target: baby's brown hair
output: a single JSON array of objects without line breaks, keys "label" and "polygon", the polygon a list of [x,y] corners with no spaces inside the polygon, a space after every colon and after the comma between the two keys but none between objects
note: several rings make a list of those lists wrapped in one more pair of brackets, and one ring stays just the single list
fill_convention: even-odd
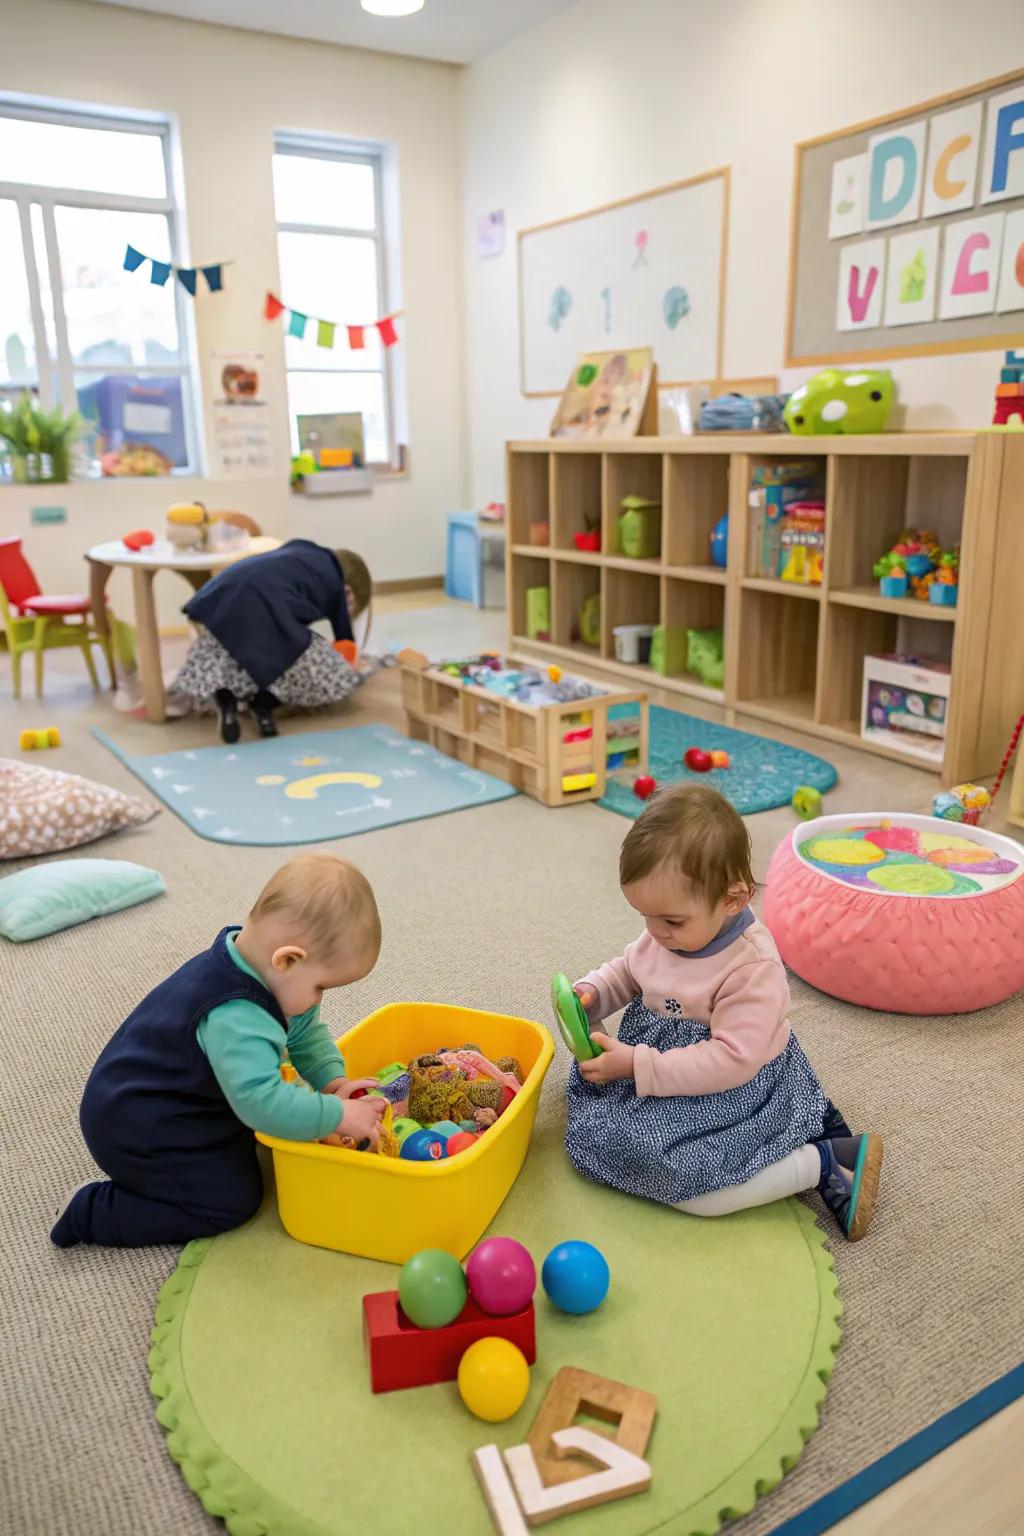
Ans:
[{"label": "baby's brown hair", "polygon": [[372,889],[365,877],[355,866],[335,855],[324,852],[298,854],[275,873],[260,893],[249,914],[254,922],[274,915],[295,926],[296,931],[321,953],[337,949],[343,944],[359,951],[371,949],[379,952],[381,940],[381,922]]},{"label": "baby's brown hair", "polygon": [[744,885],[752,894],[755,885],[751,868],[751,845],[746,825],[733,806],[717,791],[709,786],[680,782],[657,792],[627,834],[620,851],[620,885],[629,886],[665,866],[682,876],[702,893],[709,905],[715,906],[734,885]]},{"label": "baby's brown hair", "polygon": [[344,549],[334,551],[341,566],[346,584],[352,591],[354,606],[352,617],[357,617],[365,611],[369,604],[372,591],[372,579],[365,561],[355,552]]}]

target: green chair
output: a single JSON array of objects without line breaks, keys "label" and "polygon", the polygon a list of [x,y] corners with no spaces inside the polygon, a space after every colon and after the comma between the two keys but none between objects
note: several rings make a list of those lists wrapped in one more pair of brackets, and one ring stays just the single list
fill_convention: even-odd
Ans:
[{"label": "green chair", "polygon": [[22,551],[20,537],[0,538],[0,615],[11,660],[14,699],[21,698],[21,659],[26,652],[34,655],[36,696],[42,698],[44,657],[45,650],[76,646],[81,648],[93,687],[98,691],[99,685],[91,650],[93,644],[101,645],[107,660],[113,689],[117,685],[110,640],[101,635],[92,618],[90,598],[83,596],[46,596],[41,593],[37,579]]}]

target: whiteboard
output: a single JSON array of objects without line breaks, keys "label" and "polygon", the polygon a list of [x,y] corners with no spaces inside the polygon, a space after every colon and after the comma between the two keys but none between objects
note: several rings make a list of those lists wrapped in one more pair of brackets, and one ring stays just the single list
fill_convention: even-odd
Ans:
[{"label": "whiteboard", "polygon": [[729,171],[725,168],[575,216],[519,232],[520,385],[524,395],[560,395],[581,353],[651,346],[661,386],[720,378],[728,211]]}]

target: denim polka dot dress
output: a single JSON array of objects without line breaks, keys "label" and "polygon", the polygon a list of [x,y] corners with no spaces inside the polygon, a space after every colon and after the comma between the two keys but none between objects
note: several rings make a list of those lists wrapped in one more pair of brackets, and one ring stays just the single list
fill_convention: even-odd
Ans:
[{"label": "denim polka dot dress", "polygon": [[[726,1091],[696,1096],[638,1097],[632,1078],[599,1085],[587,1084],[574,1062],[568,1082],[568,1122],[565,1147],[577,1172],[630,1194],[671,1205],[743,1182],[822,1133],[827,1102],[819,1083],[795,1036],[791,1034],[787,1046],[747,1083]],[[667,1051],[710,1039],[708,1024],[649,1011],[638,994],[626,1009],[617,1035],[621,1042]]]}]

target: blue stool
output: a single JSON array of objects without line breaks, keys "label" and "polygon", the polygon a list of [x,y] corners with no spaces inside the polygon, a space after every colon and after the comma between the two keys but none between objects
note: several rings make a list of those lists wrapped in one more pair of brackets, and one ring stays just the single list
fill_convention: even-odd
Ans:
[{"label": "blue stool", "polygon": [[447,514],[447,531],[445,593],[448,597],[473,603],[478,608],[484,608],[484,569],[487,545],[504,544],[504,529],[502,525],[482,526],[475,511],[461,511]]}]

